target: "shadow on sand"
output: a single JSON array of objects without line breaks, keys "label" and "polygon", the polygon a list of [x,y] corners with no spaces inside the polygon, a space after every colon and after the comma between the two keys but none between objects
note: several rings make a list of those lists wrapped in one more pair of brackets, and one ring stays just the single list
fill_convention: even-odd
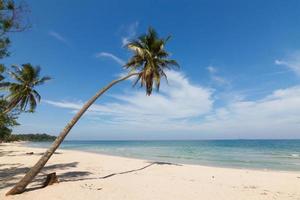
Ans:
[{"label": "shadow on sand", "polygon": [[[0,189],[2,189],[10,187],[14,185],[30,168],[28,167],[23,167],[23,165],[19,163],[14,163],[16,164],[1,164],[0,167],[1,167],[0,172]],[[70,162],[72,163],[68,163],[49,165],[43,168],[43,169],[30,185],[29,188],[33,187],[34,188],[39,187],[40,189],[46,177],[46,174],[57,171],[58,170],[70,170],[78,165],[78,162]],[[85,171],[70,171],[72,172],[68,172],[61,174],[59,174],[59,177],[62,182],[65,181],[76,181],[76,180],[89,175],[92,173]]]},{"label": "shadow on sand", "polygon": [[[76,168],[79,162],[70,162],[72,163],[55,164],[46,166],[27,188],[25,192],[36,190],[43,188],[43,183],[45,180],[47,174],[52,172],[56,172],[58,170],[71,170],[64,173],[58,174],[59,182],[72,182],[76,181],[89,180],[106,179],[114,176],[126,174],[135,172],[143,170],[148,168],[154,165],[172,165],[181,166],[173,163],[165,162],[151,162],[145,166],[135,169],[121,172],[113,173],[100,177],[89,177],[93,173],[86,171],[72,171],[72,168]],[[29,167],[22,167],[23,165],[19,163],[13,164],[1,164],[0,175],[0,189],[5,189],[13,186],[29,169]]]}]

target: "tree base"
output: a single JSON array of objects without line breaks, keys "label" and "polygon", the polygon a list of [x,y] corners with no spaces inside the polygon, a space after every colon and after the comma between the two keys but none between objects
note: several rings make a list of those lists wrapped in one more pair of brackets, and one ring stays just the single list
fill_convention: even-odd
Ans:
[{"label": "tree base", "polygon": [[44,183],[43,182],[43,187],[48,187],[46,186],[51,185],[55,183],[59,183],[58,178],[56,174],[56,172],[48,174]]}]

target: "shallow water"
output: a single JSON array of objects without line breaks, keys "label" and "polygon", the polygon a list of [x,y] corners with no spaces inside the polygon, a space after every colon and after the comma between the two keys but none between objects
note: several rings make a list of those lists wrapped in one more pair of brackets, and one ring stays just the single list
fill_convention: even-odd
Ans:
[{"label": "shallow water", "polygon": [[[121,156],[151,160],[156,161],[162,161],[186,164],[196,164],[212,166],[229,167],[239,168],[260,169],[265,169],[291,171],[300,171],[300,140],[214,140],[200,141],[195,141],[67,141],[63,142],[61,149],[68,149],[81,150],[95,152],[104,154]],[[39,147],[47,147],[51,144],[43,141],[39,143],[29,143],[30,146]]]}]

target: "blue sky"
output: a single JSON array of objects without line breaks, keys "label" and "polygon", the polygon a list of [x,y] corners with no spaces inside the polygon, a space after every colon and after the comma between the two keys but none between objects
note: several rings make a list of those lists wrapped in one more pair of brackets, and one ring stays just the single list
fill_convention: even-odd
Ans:
[{"label": "blue sky", "polygon": [[184,1],[102,1],[90,0],[85,2],[77,0],[71,2],[66,0],[36,1],[27,1],[31,10],[30,17],[32,29],[12,35],[12,56],[4,61],[8,64],[20,64],[28,62],[42,66],[43,73],[52,76],[53,80],[39,89],[43,99],[35,114],[23,114],[20,118],[21,125],[13,131],[22,133],[43,132],[57,135],[83,103],[99,89],[124,72],[121,66],[132,54],[122,46],[129,40],[146,31],[149,26],[155,27],[161,36],[173,35],[167,48],[181,65],[181,71],[169,71],[170,85],[163,84],[161,92],[149,97],[139,88],[132,88],[130,81],[123,82],[105,94],[74,128],[67,139],[193,139],[238,138],[300,138],[300,17],[299,13],[300,1],[266,0],[241,1],[235,0],[220,1],[214,0]]}]

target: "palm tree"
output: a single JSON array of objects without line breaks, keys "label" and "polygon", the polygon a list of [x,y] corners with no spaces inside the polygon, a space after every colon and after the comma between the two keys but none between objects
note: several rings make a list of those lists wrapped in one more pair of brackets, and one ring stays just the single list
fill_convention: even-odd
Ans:
[{"label": "palm tree", "polygon": [[127,47],[135,53],[125,66],[128,69],[135,70],[139,71],[138,76],[134,84],[135,86],[140,80],[141,87],[146,86],[146,95],[151,95],[153,86],[154,82],[157,89],[159,91],[161,77],[167,78],[165,73],[165,69],[171,69],[171,67],[179,67],[178,63],[174,60],[168,59],[169,54],[164,48],[165,44],[170,38],[170,36],[165,39],[160,39],[157,34],[155,30],[150,27],[147,35],[142,35],[136,40],[134,40],[127,44]]},{"label": "palm tree", "polygon": [[16,108],[20,111],[25,112],[34,112],[38,102],[40,102],[41,97],[35,89],[35,87],[43,84],[51,78],[47,76],[43,77],[40,77],[40,66],[34,67],[29,63],[27,64],[23,64],[22,67],[12,66],[13,70],[9,72],[10,76],[16,81],[8,84],[6,87],[10,94],[6,97],[8,102],[8,106],[4,113],[10,112],[11,110]]},{"label": "palm tree", "polygon": [[58,136],[50,147],[39,160],[19,182],[5,195],[10,195],[22,193],[26,187],[40,171],[44,166],[59,146],[63,141],[72,128],[80,118],[97,99],[104,93],[114,85],[133,76],[137,76],[137,79],[134,85],[140,81],[142,86],[146,86],[146,94],[151,96],[153,84],[154,82],[158,90],[160,83],[161,77],[166,77],[164,70],[169,68],[173,66],[178,66],[175,60],[169,60],[167,59],[169,55],[164,49],[166,43],[169,38],[165,39],[159,38],[156,32],[151,28],[149,28],[148,33],[139,37],[138,39],[131,42],[126,46],[134,52],[132,57],[125,66],[126,68],[130,69],[129,74],[121,78],[117,79],[113,81],[103,88],[98,91],[90,100],[86,102],[83,106],[73,118],[66,126]]},{"label": "palm tree", "polygon": [[8,86],[9,84],[9,82],[4,82],[5,76],[3,74],[6,70],[4,65],[2,64],[0,64],[0,88],[1,90]]}]

